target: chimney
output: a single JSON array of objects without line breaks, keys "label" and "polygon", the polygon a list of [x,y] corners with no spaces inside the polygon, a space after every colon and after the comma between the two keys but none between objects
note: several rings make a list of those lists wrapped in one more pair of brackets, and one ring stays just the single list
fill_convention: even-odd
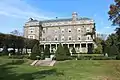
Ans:
[{"label": "chimney", "polygon": [[79,15],[75,12],[73,12],[72,15],[72,20],[75,21],[77,20],[78,16]]}]

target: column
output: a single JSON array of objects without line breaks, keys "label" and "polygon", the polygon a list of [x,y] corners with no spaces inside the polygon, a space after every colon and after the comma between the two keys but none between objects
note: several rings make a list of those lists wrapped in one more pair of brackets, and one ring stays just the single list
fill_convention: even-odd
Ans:
[{"label": "column", "polygon": [[56,44],[56,51],[57,49],[57,42]]},{"label": "column", "polygon": [[81,49],[81,42],[80,44],[79,51],[82,52]]},{"label": "column", "polygon": [[86,54],[88,51],[88,44],[86,42]]},{"label": "column", "polygon": [[74,44],[74,49],[75,47],[75,42]]},{"label": "column", "polygon": [[45,43],[44,45],[44,51],[45,49]]},{"label": "column", "polygon": [[68,47],[69,49],[69,45],[68,43]]},{"label": "column", "polygon": [[51,46],[51,42],[50,45],[50,53],[52,52],[51,49],[52,51]]}]

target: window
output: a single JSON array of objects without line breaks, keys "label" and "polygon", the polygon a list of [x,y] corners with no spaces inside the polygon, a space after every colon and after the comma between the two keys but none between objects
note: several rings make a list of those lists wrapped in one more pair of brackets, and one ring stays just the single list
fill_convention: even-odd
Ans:
[{"label": "window", "polygon": [[43,41],[45,41],[45,38],[43,38]]},{"label": "window", "polygon": [[68,40],[72,40],[72,37],[70,36],[69,35]]},{"label": "window", "polygon": [[69,29],[68,31],[70,34],[71,30],[71,29]]},{"label": "window", "polygon": [[45,30],[43,30],[43,33],[45,33]]},{"label": "window", "polygon": [[64,29],[62,29],[61,32],[64,33]]},{"label": "window", "polygon": [[89,41],[89,36],[88,39]]},{"label": "window", "polygon": [[57,40],[57,38],[54,39]]},{"label": "window", "polygon": [[90,28],[87,28],[86,31],[89,32],[90,32]]},{"label": "window", "polygon": [[86,44],[81,44],[81,47],[84,48],[86,47]]},{"label": "window", "polygon": [[34,30],[34,27],[29,27],[29,30]]},{"label": "window", "polygon": [[54,40],[56,40],[57,42],[58,39],[56,35]]},{"label": "window", "polygon": [[79,35],[78,40],[80,40],[81,39]]},{"label": "window", "polygon": [[32,33],[33,33],[33,31],[29,31]]},{"label": "window", "polygon": [[78,28],[77,31],[80,32],[80,28]]},{"label": "window", "polygon": [[64,36],[62,36],[61,40],[63,41],[64,40]]},{"label": "window", "polygon": [[57,33],[57,30],[55,30],[55,33]]},{"label": "window", "polygon": [[30,36],[30,39],[33,39],[33,36]]}]

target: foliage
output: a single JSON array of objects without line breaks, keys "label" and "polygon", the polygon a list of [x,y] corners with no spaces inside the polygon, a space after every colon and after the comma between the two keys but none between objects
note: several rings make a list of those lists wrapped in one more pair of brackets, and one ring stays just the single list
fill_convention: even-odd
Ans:
[{"label": "foliage", "polygon": [[49,58],[50,57],[50,53],[49,46],[46,46],[44,52],[44,56]]},{"label": "foliage", "polygon": [[57,49],[55,54],[56,60],[60,61],[65,60],[66,60],[66,57],[67,59],[65,52],[64,54],[64,49],[62,45],[60,44],[62,43],[60,43]]},{"label": "foliage", "polygon": [[[9,34],[4,34],[0,33],[0,48],[3,48],[3,46],[7,46],[7,48],[13,48],[14,51],[12,52],[15,52],[15,49],[18,49],[18,52],[17,53],[22,53],[22,49],[24,48],[28,49],[32,49],[34,45],[34,44],[38,44],[39,42],[39,41],[34,39],[30,39],[24,38],[20,36],[17,36]],[[21,49],[21,52],[20,51]],[[27,51],[26,52],[27,54]]]},{"label": "foliage", "polygon": [[100,54],[103,52],[102,51],[102,46],[103,45],[99,44],[98,43],[97,48],[96,48],[92,51],[97,54],[101,53]]},{"label": "foliage", "polygon": [[108,56],[115,56],[119,54],[119,52],[117,46],[115,44],[111,46],[109,51]]},{"label": "foliage", "polygon": [[71,49],[72,54],[76,54],[76,51],[74,47],[73,46],[72,51]]},{"label": "foliage", "polygon": [[37,59],[37,56],[41,57],[39,56],[41,55],[40,48],[39,44],[35,44],[32,50],[32,52],[30,56],[30,59],[34,60]]},{"label": "foliage", "polygon": [[2,54],[5,55],[3,54],[8,54],[8,50],[7,49],[9,48],[5,45],[4,44]]},{"label": "foliage", "polygon": [[113,25],[119,25],[120,27],[120,0],[114,0],[115,2],[115,4],[111,4],[110,7],[110,9],[108,13],[109,14],[109,18],[113,23]]},{"label": "foliage", "polygon": [[64,47],[64,53],[68,56],[70,56],[71,55],[68,47],[67,46],[66,44]]}]

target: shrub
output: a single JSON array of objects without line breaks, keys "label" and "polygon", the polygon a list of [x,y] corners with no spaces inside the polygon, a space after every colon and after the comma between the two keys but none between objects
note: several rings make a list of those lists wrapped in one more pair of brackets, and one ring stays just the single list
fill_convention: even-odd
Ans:
[{"label": "shrub", "polygon": [[50,51],[48,46],[46,46],[44,52],[44,57],[45,57],[49,58],[50,56]]},{"label": "shrub", "polygon": [[59,61],[66,60],[67,58],[66,54],[64,54],[64,49],[62,45],[60,43],[56,51],[55,55],[55,59]]},{"label": "shrub", "polygon": [[95,60],[116,60],[116,57],[107,57],[103,56],[105,57],[99,56],[95,56],[90,59]]},{"label": "shrub", "polygon": [[71,49],[72,54],[76,54],[76,51],[74,47],[73,46],[72,51]]},{"label": "shrub", "polygon": [[66,44],[64,47],[64,53],[69,57],[71,55],[69,50]]},{"label": "shrub", "polygon": [[119,53],[116,57],[116,60],[120,60],[120,55]]},{"label": "shrub", "polygon": [[110,47],[110,52],[109,50],[108,56],[113,56],[117,55],[119,58],[119,55],[117,54],[119,54],[117,46],[115,44]]},{"label": "shrub", "polygon": [[40,56],[41,51],[40,53],[40,48],[39,44],[35,44],[32,50],[32,52],[30,56],[30,59],[35,60],[37,59],[37,56]]}]

